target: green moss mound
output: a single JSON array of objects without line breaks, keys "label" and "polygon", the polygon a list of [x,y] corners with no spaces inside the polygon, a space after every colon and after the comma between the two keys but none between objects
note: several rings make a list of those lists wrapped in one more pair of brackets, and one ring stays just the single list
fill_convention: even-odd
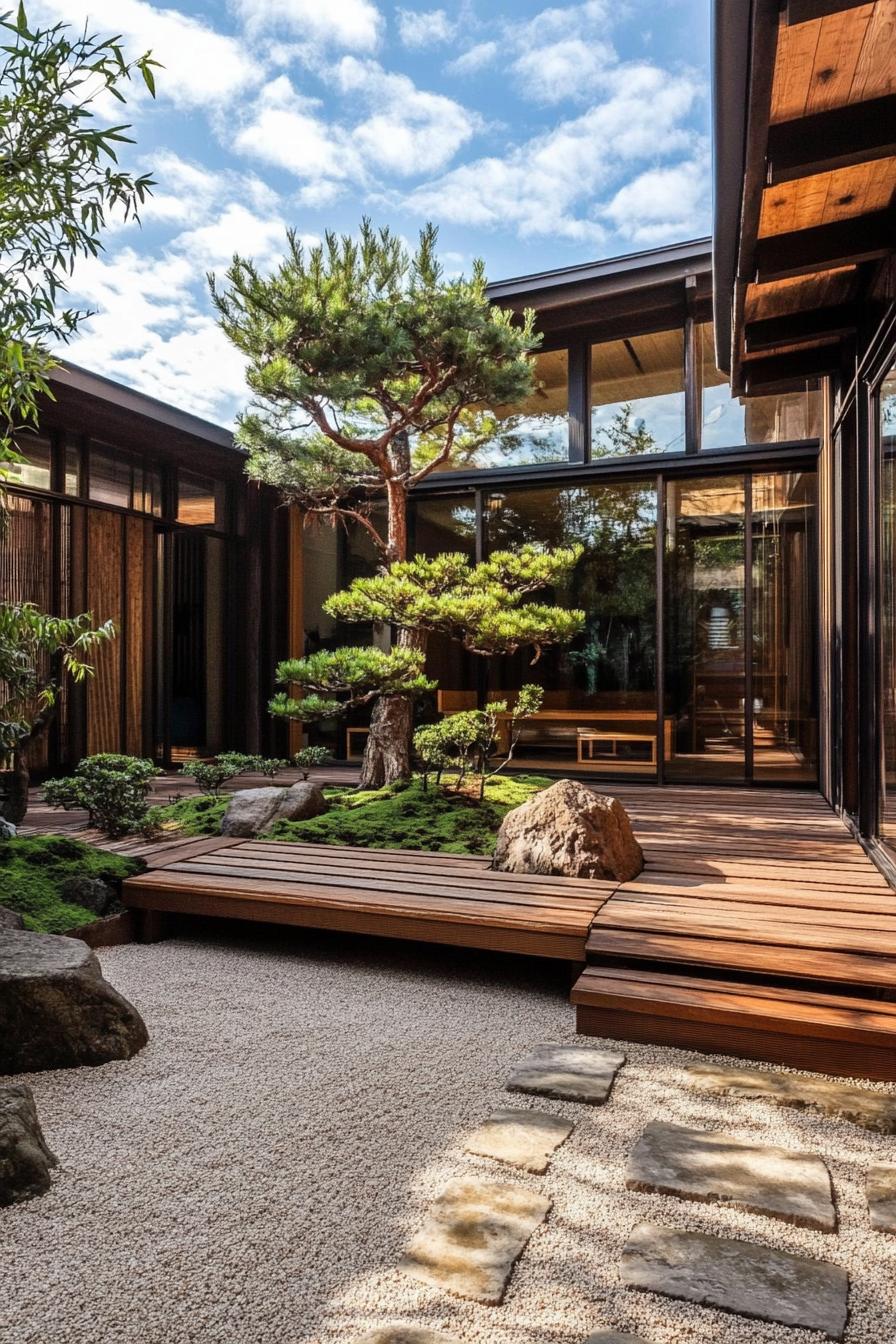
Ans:
[{"label": "green moss mound", "polygon": [[284,841],[377,848],[426,850],[431,852],[489,855],[493,852],[497,831],[506,813],[549,785],[553,781],[537,776],[520,775],[497,778],[487,782],[485,800],[481,803],[469,797],[433,788],[425,792],[419,779],[406,786],[367,792],[335,791],[328,814],[303,822],[277,822],[270,832],[271,838]]},{"label": "green moss mound", "polygon": [[74,877],[93,877],[111,882],[130,876],[143,868],[141,862],[101,850],[70,837],[48,835],[35,837],[22,837],[0,842],[0,904],[22,915],[27,929],[35,932],[62,933],[94,921],[98,915],[84,907],[62,900],[60,892],[65,880]]},{"label": "green moss mound", "polygon": [[152,809],[152,818],[160,827],[160,838],[164,839],[168,832],[200,837],[220,834],[221,824],[229,799],[228,795],[218,797],[207,794],[187,796],[174,803]]}]

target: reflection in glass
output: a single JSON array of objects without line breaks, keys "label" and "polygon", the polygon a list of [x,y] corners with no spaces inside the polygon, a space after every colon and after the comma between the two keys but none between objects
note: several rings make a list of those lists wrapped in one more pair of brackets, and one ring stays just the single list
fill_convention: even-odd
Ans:
[{"label": "reflection in glass", "polygon": [[684,347],[681,328],[595,344],[591,353],[591,454],[593,459],[614,456],[685,451]]},{"label": "reflection in glass", "polygon": [[24,431],[18,437],[15,444],[16,450],[25,461],[9,463],[6,470],[10,484],[38,490],[51,490],[51,473],[52,453],[49,439]]},{"label": "reflection in glass", "polygon": [[[476,509],[472,495],[417,499],[412,510],[412,553],[432,557],[446,553],[461,553],[474,562],[476,554]],[[443,635],[430,635],[427,647],[427,674],[438,681],[438,689],[433,696],[424,697],[420,703],[418,711],[424,718],[433,718],[438,713],[476,707],[480,676],[482,671],[481,659],[463,649],[459,642]]]},{"label": "reflection in glass", "polygon": [[525,682],[538,682],[545,690],[542,714],[525,724],[517,754],[521,763],[569,765],[592,773],[654,775],[658,755],[655,639],[656,493],[653,486],[627,483],[507,492],[484,516],[487,550],[511,549],[529,541],[551,546],[580,542],[585,553],[564,586],[540,599],[586,611],[586,629],[570,648],[546,650],[534,667],[525,654],[489,660],[485,693],[494,698],[510,697]]},{"label": "reflection in glass", "polygon": [[[224,482],[184,471],[179,471],[178,476],[177,522],[197,526],[225,527],[225,514],[226,488]],[[141,499],[143,483],[141,478]],[[152,498],[150,485],[150,502]]]},{"label": "reflection in glass", "polygon": [[89,460],[89,498],[94,501],[124,508],[131,508],[132,465],[129,460],[91,445]]},{"label": "reflection in glass", "polygon": [[759,781],[812,782],[817,774],[817,719],[815,707],[815,624],[812,576],[817,569],[815,546],[816,474],[796,471],[753,476],[752,512],[753,776]]},{"label": "reflection in glass", "polygon": [[672,750],[664,768],[669,779],[696,778],[742,781],[744,775],[744,720],[745,672],[744,621],[744,482],[740,477],[667,483],[666,589],[664,613],[666,662],[665,711],[673,717]]},{"label": "reflection in glass", "polygon": [[807,387],[799,391],[746,398],[732,397],[728,377],[717,370],[715,363],[713,325],[709,323],[700,326],[698,336],[702,377],[702,417],[701,448],[706,449],[743,446],[749,444],[795,441],[818,438],[820,434],[821,393]]},{"label": "reflection in glass", "polygon": [[486,428],[491,420],[492,434],[485,443],[478,443],[459,432],[455,453],[442,470],[526,465],[569,461],[568,384],[568,351],[560,350],[538,353],[533,357],[535,389],[523,402],[490,408],[484,421],[476,420],[476,428]]},{"label": "reflection in glass", "polygon": [[882,676],[881,695],[883,726],[883,782],[881,806],[881,836],[891,847],[896,850],[896,364],[882,382],[879,400],[879,428],[882,455],[881,472],[881,616]]}]

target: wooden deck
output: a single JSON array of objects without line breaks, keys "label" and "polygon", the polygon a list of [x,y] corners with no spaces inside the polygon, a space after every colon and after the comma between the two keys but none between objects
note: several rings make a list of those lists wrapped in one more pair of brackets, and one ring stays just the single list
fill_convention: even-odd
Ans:
[{"label": "wooden deck", "polygon": [[109,846],[144,857],[149,870],[126,883],[125,899],[148,924],[172,912],[256,920],[587,962],[572,992],[580,1033],[710,1050],[835,1073],[896,1081],[896,894],[823,800],[814,793],[681,787],[663,789],[626,782],[612,788],[627,808],[645,853],[645,870],[634,882],[619,884],[494,873],[485,859],[424,853],[215,839],[151,843],[124,840]]}]

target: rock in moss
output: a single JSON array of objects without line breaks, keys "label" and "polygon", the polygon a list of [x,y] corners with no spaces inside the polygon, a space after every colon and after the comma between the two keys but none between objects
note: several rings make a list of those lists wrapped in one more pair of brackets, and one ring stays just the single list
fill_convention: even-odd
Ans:
[{"label": "rock in moss", "polygon": [[493,865],[496,869],[517,873],[548,874],[629,882],[643,869],[643,854],[634,836],[627,813],[617,799],[599,794],[579,781],[562,780],[507,814],[498,832]]}]

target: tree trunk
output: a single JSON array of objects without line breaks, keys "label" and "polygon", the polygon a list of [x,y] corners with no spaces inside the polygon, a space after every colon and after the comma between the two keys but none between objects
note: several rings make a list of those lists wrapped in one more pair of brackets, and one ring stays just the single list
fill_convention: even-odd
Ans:
[{"label": "tree trunk", "polygon": [[[358,785],[358,789],[374,789],[411,778],[412,768],[413,700],[411,696],[390,695],[378,697],[374,705]],[[426,633],[401,630],[397,640],[398,646],[426,651]]]}]

